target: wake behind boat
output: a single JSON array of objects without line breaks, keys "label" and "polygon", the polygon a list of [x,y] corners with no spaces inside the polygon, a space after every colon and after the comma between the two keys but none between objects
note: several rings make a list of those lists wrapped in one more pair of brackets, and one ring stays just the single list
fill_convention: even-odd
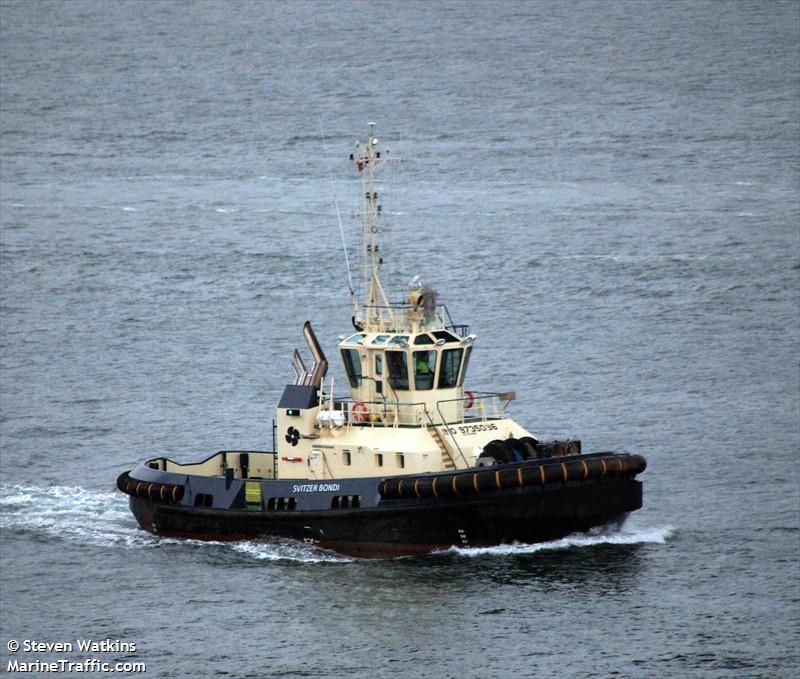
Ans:
[{"label": "wake behind boat", "polygon": [[309,322],[302,327],[313,361],[309,369],[296,349],[293,358],[295,381],[286,386],[277,407],[272,450],[221,451],[195,463],[179,463],[165,457],[155,457],[120,475],[117,482],[141,528],[159,535],[218,540],[293,538],[352,555],[367,557],[422,553],[448,548],[548,541],[623,519],[642,505],[642,483],[634,478],[647,467],[643,457],[619,452],[583,453],[578,440],[543,441],[510,418],[507,411],[516,393],[466,390],[464,384],[476,336],[465,325],[456,325],[435,291],[413,280],[404,302],[389,302],[378,275],[383,261],[378,239],[383,226],[374,175],[384,161],[371,126],[366,144],[358,144],[350,157],[362,177],[364,203],[360,213],[364,257],[365,299],[360,304],[353,293],[353,332],[338,344],[348,383],[348,396],[336,397],[333,380],[326,384],[328,362]]}]

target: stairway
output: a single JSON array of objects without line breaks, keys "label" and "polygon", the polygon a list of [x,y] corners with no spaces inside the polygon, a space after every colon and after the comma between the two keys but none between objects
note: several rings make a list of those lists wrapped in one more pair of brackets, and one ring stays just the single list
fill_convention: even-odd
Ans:
[{"label": "stairway", "polygon": [[451,456],[439,430],[434,426],[428,428],[433,438],[441,452],[441,457],[442,465],[445,470],[450,470],[455,469],[455,464]]}]

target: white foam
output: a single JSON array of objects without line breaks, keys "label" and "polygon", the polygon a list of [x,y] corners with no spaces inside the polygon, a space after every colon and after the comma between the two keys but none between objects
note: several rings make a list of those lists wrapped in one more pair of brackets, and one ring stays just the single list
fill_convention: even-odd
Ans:
[{"label": "white foam", "polygon": [[0,490],[0,530],[29,531],[87,544],[137,546],[156,541],[152,537],[138,529],[134,518],[129,513],[125,497],[115,492],[91,491],[78,486],[51,486],[46,488],[15,485],[4,486]]},{"label": "white foam", "polygon": [[229,543],[233,550],[241,555],[261,561],[281,561],[285,560],[306,563],[319,563],[323,562],[340,563],[346,563],[354,561],[355,559],[339,555],[313,546],[290,540],[278,540],[266,542],[243,542]]},{"label": "white foam", "polygon": [[615,545],[629,545],[649,543],[663,544],[676,532],[672,526],[665,527],[622,530],[617,532],[574,534],[558,540],[532,544],[523,544],[517,543],[487,547],[464,548],[453,547],[445,552],[467,557],[472,557],[488,555],[501,556],[533,554],[537,552],[589,547],[608,544]]},{"label": "white foam", "polygon": [[116,491],[94,491],[78,486],[56,486],[44,487],[13,485],[2,485],[0,489],[0,531],[31,532],[77,543],[106,547],[140,548],[145,547],[156,548],[163,545],[182,545],[217,550],[229,550],[242,557],[266,561],[291,561],[303,563],[336,562],[348,562],[352,560],[309,545],[289,540],[280,540],[265,542],[227,542],[169,538],[155,536],[139,528],[128,507],[127,497]]}]

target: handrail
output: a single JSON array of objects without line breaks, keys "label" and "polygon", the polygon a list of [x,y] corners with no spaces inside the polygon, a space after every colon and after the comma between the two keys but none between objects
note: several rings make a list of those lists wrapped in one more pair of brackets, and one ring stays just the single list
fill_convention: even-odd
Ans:
[{"label": "handrail", "polygon": [[445,328],[454,332],[460,336],[465,337],[469,335],[470,326],[466,324],[455,324],[445,303],[440,305],[443,309],[449,323]]},{"label": "handrail", "polygon": [[[458,324],[454,323],[446,304],[442,303],[435,305],[435,311],[444,328],[452,331],[462,337],[466,337],[469,333],[469,325],[465,324]],[[406,302],[391,302],[387,305],[367,305],[364,307],[366,312],[372,311],[379,312],[383,310],[387,310],[391,312],[398,311],[415,311],[414,305]],[[394,328],[398,332],[405,332],[406,330]]]},{"label": "handrail", "polygon": [[[359,401],[349,396],[334,398],[334,409],[342,412],[346,415],[348,426],[354,422],[361,424],[369,424],[373,426],[386,426],[425,424],[425,415],[427,411],[428,401],[414,402],[408,402],[389,400],[381,400]],[[503,417],[509,400],[502,398],[505,392],[472,392],[483,400],[494,399],[505,403],[504,407],[498,408],[496,403],[490,412],[482,412],[482,414],[466,417],[462,407],[460,419],[448,421],[443,414],[439,404],[458,402],[464,403],[470,397],[443,399],[436,402],[436,408],[442,425],[457,423],[463,424],[472,421],[484,421],[494,418]],[[394,416],[394,423],[388,423],[379,421],[361,422],[352,419],[352,406],[357,403],[363,403],[368,406],[377,406],[383,413],[384,418],[391,412]],[[422,418],[413,418],[414,408]]]},{"label": "handrail", "polygon": [[[418,420],[409,418],[409,420],[404,422],[401,413],[401,408],[413,408],[425,410],[426,402],[406,402],[385,400],[371,401],[357,401],[352,398],[335,399],[335,404],[351,404],[348,408],[343,407],[340,411],[346,414],[348,427],[355,422],[361,424],[375,426],[396,426],[399,424],[421,424]],[[376,420],[369,422],[358,422],[353,418],[352,406],[358,403],[362,403],[366,406],[378,406],[383,410],[384,416],[390,413],[394,415],[392,423],[386,423]]]},{"label": "handrail", "polygon": [[[505,413],[506,408],[510,400],[505,400],[501,398],[506,392],[490,392],[470,391],[477,397],[483,399],[491,398],[506,403],[499,412],[495,406],[494,412],[496,416],[500,416]],[[465,402],[469,400],[470,396],[465,396],[460,398],[444,399],[437,401],[437,409],[439,409],[439,404],[459,402]],[[484,415],[474,416],[474,419],[486,420],[487,416],[484,411]],[[462,424],[468,420],[464,414],[465,409],[462,409],[462,415],[461,422]]]},{"label": "handrail", "polygon": [[[464,468],[470,467],[467,461],[465,456],[453,434],[450,427],[446,423],[439,407],[439,402],[437,402],[437,410],[439,413],[440,418],[450,438],[453,442],[464,464]],[[425,407],[425,412],[432,426],[436,429],[436,425],[434,425],[431,417],[426,408]],[[449,451],[447,451],[448,455],[452,459]]]},{"label": "handrail", "polygon": [[[277,478],[277,451],[248,450],[220,450],[196,462],[178,462],[165,456],[148,459],[143,464],[150,467],[154,463],[158,463],[158,470],[176,473],[187,473],[186,469],[203,467],[218,458],[220,474],[210,474],[210,476],[224,475],[225,471],[228,467],[228,455],[237,455],[246,454],[250,456],[270,456],[271,460],[267,457],[267,464],[272,466],[273,478]],[[253,468],[251,457],[248,467]]]}]

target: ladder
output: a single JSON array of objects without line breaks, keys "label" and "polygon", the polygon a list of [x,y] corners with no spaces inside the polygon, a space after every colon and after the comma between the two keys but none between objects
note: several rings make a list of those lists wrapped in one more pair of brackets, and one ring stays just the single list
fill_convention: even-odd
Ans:
[{"label": "ladder", "polygon": [[451,470],[456,468],[455,463],[438,429],[434,426],[428,428],[433,438],[441,452],[441,457],[442,465],[445,470]]}]

